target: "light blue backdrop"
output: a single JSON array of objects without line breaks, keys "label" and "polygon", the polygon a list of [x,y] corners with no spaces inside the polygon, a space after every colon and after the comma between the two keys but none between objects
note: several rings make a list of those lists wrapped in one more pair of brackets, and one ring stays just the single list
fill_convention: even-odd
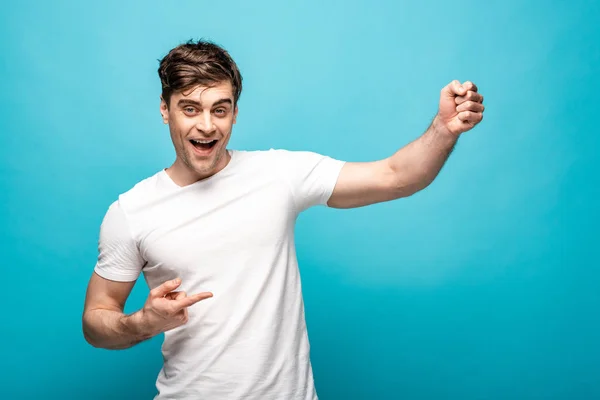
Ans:
[{"label": "light blue backdrop", "polygon": [[[231,146],[240,149],[281,148],[316,151],[344,160],[361,161],[385,157],[421,134],[435,113],[440,89],[452,79],[475,81],[485,97],[486,117],[480,126],[464,136],[435,184],[411,198],[355,210],[312,209],[299,219],[297,235],[316,383],[321,399],[600,399],[600,264],[598,260],[598,173],[600,65],[600,9],[598,1],[560,1],[418,2],[365,1],[217,2],[20,1],[3,4],[0,20],[1,47],[0,236],[3,297],[1,382],[3,399],[149,399],[154,393],[154,380],[161,365],[160,338],[120,352],[94,349],[85,343],[79,326],[86,284],[94,266],[99,225],[108,205],[123,191],[173,161],[173,150],[159,113],[158,60],[174,45],[191,38],[209,38],[229,49],[243,71],[245,86]],[[145,283],[139,282],[126,311],[139,309],[146,296]]]}]

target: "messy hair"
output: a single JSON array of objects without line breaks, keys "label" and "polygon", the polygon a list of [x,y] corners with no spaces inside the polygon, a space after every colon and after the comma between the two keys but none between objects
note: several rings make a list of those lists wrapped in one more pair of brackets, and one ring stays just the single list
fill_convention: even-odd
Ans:
[{"label": "messy hair", "polygon": [[236,64],[227,51],[220,46],[212,42],[204,40],[195,41],[191,40],[172,49],[160,62],[158,72],[162,87],[162,96],[168,107],[171,96],[174,92],[180,92],[199,86],[210,87],[228,80],[232,85],[234,98],[234,106],[236,106],[242,90],[242,77]]}]

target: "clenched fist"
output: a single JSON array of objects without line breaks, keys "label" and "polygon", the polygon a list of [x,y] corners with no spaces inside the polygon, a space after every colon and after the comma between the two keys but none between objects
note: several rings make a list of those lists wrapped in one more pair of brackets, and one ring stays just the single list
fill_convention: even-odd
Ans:
[{"label": "clenched fist", "polygon": [[467,81],[462,84],[457,80],[454,80],[441,90],[438,115],[436,117],[438,123],[447,131],[452,134],[458,135],[471,129],[482,121],[484,108],[483,104],[483,96],[478,93],[478,88],[474,83]]},{"label": "clenched fist", "polygon": [[141,319],[144,325],[149,328],[152,334],[158,334],[178,327],[188,322],[188,307],[202,300],[212,297],[212,293],[208,292],[204,292],[188,296],[184,291],[172,291],[181,285],[181,279],[176,279],[165,282],[151,291],[141,311]]}]

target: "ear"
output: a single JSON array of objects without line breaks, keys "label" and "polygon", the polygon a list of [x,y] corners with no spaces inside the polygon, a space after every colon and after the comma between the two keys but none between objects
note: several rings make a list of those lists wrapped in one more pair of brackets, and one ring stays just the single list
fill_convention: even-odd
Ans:
[{"label": "ear", "polygon": [[237,119],[238,112],[238,108],[236,104],[233,116],[233,124],[235,124]]},{"label": "ear", "polygon": [[160,111],[163,121],[164,124],[168,124],[169,121],[168,120],[169,112],[167,104],[161,94],[160,99]]}]

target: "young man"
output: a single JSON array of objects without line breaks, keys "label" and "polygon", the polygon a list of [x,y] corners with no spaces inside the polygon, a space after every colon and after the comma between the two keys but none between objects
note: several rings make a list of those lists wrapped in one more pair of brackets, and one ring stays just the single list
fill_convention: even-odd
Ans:
[{"label": "young man", "polygon": [[[176,150],[176,162],[135,185],[110,206],[101,225],[98,260],[87,291],[83,317],[83,333],[92,346],[121,350],[164,332],[164,364],[157,379],[158,399],[317,399],[313,381],[300,280],[294,244],[294,224],[299,213],[316,204],[345,209],[406,197],[428,186],[440,171],[461,133],[471,129],[482,120],[483,100],[474,83],[453,81],[441,91],[438,113],[425,133],[387,159],[365,163],[344,162],[311,152],[295,152],[282,150],[236,151],[226,148],[238,113],[237,105],[242,89],[242,78],[235,63],[226,51],[210,42],[189,42],[175,48],[160,62],[159,73],[162,84],[160,111]],[[137,278],[143,273],[151,292],[141,310],[125,316],[124,305]]]}]

